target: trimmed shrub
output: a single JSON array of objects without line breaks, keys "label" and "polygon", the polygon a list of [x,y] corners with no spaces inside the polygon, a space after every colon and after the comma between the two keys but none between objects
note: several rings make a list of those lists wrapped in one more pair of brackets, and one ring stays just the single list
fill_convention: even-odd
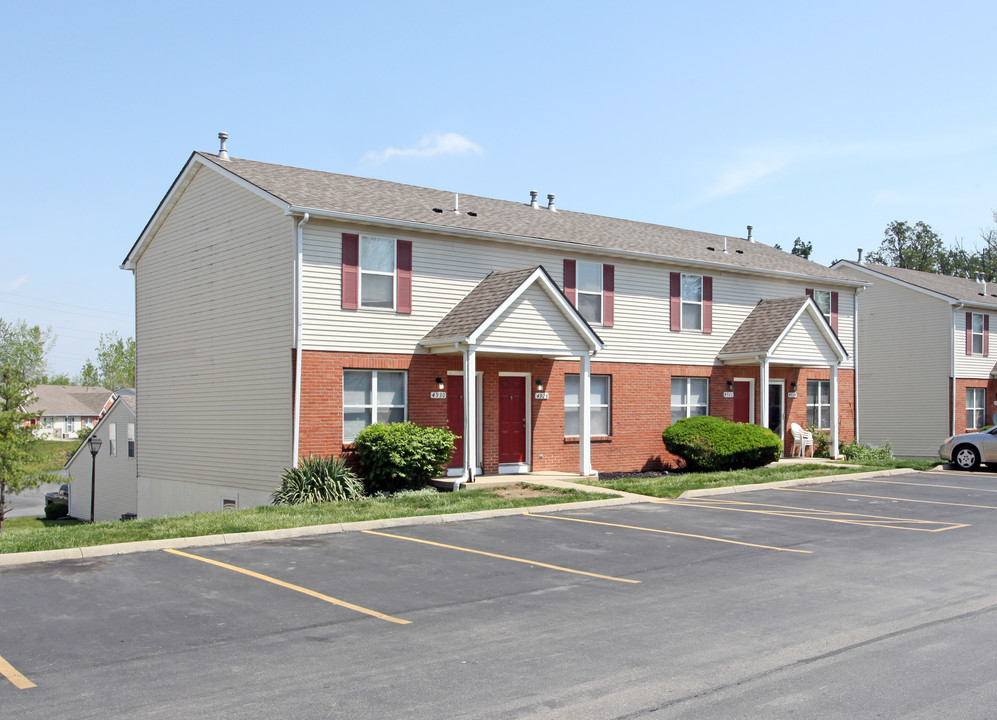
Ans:
[{"label": "trimmed shrub", "polygon": [[882,447],[876,447],[863,443],[857,440],[842,445],[841,451],[847,461],[889,460],[893,459],[891,444],[888,442],[884,443]]},{"label": "trimmed shrub", "polygon": [[354,439],[354,446],[367,490],[371,492],[391,492],[422,487],[432,478],[443,474],[453,452],[456,435],[444,428],[421,426],[407,423],[373,424],[363,429]]},{"label": "trimmed shrub", "polygon": [[664,431],[662,435],[667,450],[685,460],[687,470],[708,472],[759,467],[776,461],[782,454],[782,442],[776,434],[764,427],[747,423],[736,423],[709,416],[699,416],[679,420]]},{"label": "trimmed shrub", "polygon": [[350,470],[343,459],[336,459],[317,456],[309,456],[299,462],[299,467],[286,469],[282,477],[282,484],[273,493],[271,498],[273,505],[346,501],[362,498],[364,494],[363,484],[354,472]]},{"label": "trimmed shrub", "polygon": [[812,434],[814,442],[813,457],[830,458],[830,435],[829,431],[821,429],[815,425],[809,425],[807,429]]},{"label": "trimmed shrub", "polygon": [[67,516],[69,509],[68,503],[64,502],[54,502],[46,504],[44,508],[45,516],[47,520],[55,520]]}]

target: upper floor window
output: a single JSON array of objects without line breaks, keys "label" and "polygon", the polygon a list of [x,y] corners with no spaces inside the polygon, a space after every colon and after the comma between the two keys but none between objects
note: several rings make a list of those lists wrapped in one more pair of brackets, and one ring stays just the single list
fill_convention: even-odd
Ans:
[{"label": "upper floor window", "polygon": [[406,418],[406,375],[405,371],[343,370],[343,441],[349,444],[363,428],[375,423],[405,422]]},{"label": "upper floor window", "polygon": [[703,276],[693,275],[681,274],[681,326],[683,330],[703,330]]},{"label": "upper floor window", "polygon": [[380,308],[393,309],[395,304],[396,241],[392,239],[370,236],[360,236],[360,306],[366,308]]},{"label": "upper floor window", "polygon": [[832,311],[831,300],[831,291],[816,289],[814,291],[813,298],[823,316],[828,323],[831,324]]},{"label": "upper floor window", "polygon": [[135,423],[127,423],[127,457],[135,457]]},{"label": "upper floor window", "polygon": [[[592,436],[610,436],[610,375],[590,375],[590,432]],[[580,436],[580,376],[576,374],[565,374],[564,407],[564,436]]]},{"label": "upper floor window", "polygon": [[116,424],[112,423],[108,423],[108,447],[109,455],[113,457],[117,455],[117,445]]},{"label": "upper floor window", "polygon": [[671,422],[673,423],[682,418],[708,415],[708,402],[709,382],[707,378],[671,378]]},{"label": "upper floor window", "polygon": [[985,327],[984,314],[980,313],[972,313],[971,328],[971,354],[978,354],[983,355],[985,352]]},{"label": "upper floor window", "polygon": [[602,322],[603,291],[603,264],[581,261],[576,261],[576,277],[577,309],[584,319],[591,323],[598,324]]}]

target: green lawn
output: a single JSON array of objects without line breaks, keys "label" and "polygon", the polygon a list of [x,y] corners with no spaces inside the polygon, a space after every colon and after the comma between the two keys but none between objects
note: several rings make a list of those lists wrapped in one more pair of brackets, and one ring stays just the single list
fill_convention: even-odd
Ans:
[{"label": "green lawn", "polygon": [[[852,467],[847,467],[823,464],[805,464],[783,465],[744,470],[708,473],[679,473],[658,477],[643,478],[639,477],[602,481],[583,481],[586,484],[655,497],[670,498],[677,497],[687,490],[745,485],[803,478],[845,474],[885,468],[909,468],[917,470],[929,470],[940,462],[936,460],[894,460],[872,463],[851,463]],[[853,465],[862,465],[859,469]]]},{"label": "green lawn", "polygon": [[[402,493],[394,496],[366,498],[356,501],[289,506],[266,506],[242,510],[191,514],[166,518],[90,524],[71,521],[42,521],[32,518],[14,518],[5,521],[0,536],[0,553],[10,553],[80,547],[137,541],[269,530],[402,517],[471,512],[481,510],[520,507],[608,499],[605,493],[588,492],[519,485],[512,496],[508,487],[465,490],[456,493],[429,491]],[[540,490],[543,494],[520,497],[532,490]]]},{"label": "green lawn", "polygon": [[31,466],[31,472],[44,473],[56,472],[62,469],[65,463],[81,444],[81,440],[64,441],[52,440],[38,440],[32,446],[32,451],[35,457],[34,461]]}]

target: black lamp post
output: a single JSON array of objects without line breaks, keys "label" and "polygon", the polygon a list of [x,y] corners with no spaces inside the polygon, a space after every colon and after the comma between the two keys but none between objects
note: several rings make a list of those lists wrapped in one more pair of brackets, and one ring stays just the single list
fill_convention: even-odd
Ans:
[{"label": "black lamp post", "polygon": [[95,469],[96,457],[102,445],[102,440],[92,432],[88,440],[92,459],[91,497],[90,504],[90,513],[91,523],[94,523],[95,511]]}]

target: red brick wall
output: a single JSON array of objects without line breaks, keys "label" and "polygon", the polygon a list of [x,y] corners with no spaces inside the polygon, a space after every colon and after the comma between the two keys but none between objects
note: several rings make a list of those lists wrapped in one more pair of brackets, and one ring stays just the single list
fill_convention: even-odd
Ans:
[{"label": "red brick wall", "polygon": [[[972,430],[967,429],[966,392],[968,388],[985,388],[985,407],[986,425],[993,424],[994,413],[997,412],[997,407],[994,406],[995,394],[997,390],[997,381],[990,379],[972,378],[974,379],[956,378],[955,416],[955,434],[962,434]],[[951,383],[949,380],[950,408],[950,418],[951,416]]]},{"label": "red brick wall", "polygon": [[[592,374],[611,375],[611,436],[592,439],[592,467],[601,472],[648,470],[677,465],[677,459],[665,450],[660,434],[669,423],[671,377],[706,377],[710,379],[710,415],[730,419],[733,414],[733,399],[723,397],[728,379],[754,377],[756,388],[755,420],[761,420],[758,387],[759,368],[748,366],[690,366],[592,362]],[[447,400],[428,397],[436,388],[435,378],[463,369],[460,356],[364,354],[305,351],[302,362],[300,454],[343,454],[348,448],[342,444],[342,369],[391,369],[408,371],[408,419],[416,424],[447,426]],[[530,462],[533,470],[579,471],[579,441],[563,436],[564,374],[578,372],[578,362],[478,357],[477,370],[483,373],[483,472],[495,473],[498,466],[498,380],[500,372],[531,373],[530,382],[532,444]],[[797,399],[786,399],[786,443],[793,443],[787,427],[792,421],[806,426],[806,380],[829,378],[829,371],[773,367],[770,377],[785,380],[787,393],[791,391],[790,382],[797,382]],[[854,372],[839,371],[839,430],[841,443],[854,439]],[[534,400],[535,380],[543,381],[549,400]]]}]

